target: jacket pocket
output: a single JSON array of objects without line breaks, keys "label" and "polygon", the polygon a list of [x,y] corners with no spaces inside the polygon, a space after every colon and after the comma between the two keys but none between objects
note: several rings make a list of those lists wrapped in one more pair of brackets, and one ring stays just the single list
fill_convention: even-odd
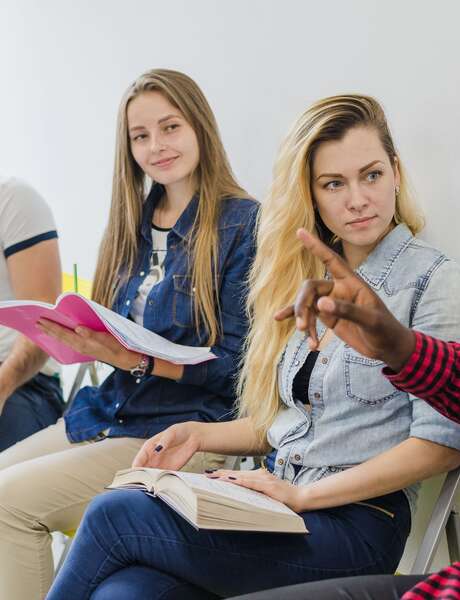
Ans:
[{"label": "jacket pocket", "polygon": [[353,353],[350,349],[345,349],[344,363],[346,390],[348,398],[370,406],[374,405],[378,405],[391,399],[400,393],[384,376],[381,371],[384,366],[383,362],[367,358],[361,355]]},{"label": "jacket pocket", "polygon": [[173,301],[173,324],[180,327],[194,327],[194,304],[193,300],[194,292],[191,285],[191,277],[186,275],[173,275],[174,288]]}]

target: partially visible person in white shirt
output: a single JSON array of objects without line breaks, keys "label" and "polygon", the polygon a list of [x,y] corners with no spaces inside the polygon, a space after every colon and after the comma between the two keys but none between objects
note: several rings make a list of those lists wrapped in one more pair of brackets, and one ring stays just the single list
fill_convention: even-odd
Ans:
[{"label": "partially visible person in white shirt", "polygon": [[[53,303],[61,290],[61,271],[56,228],[50,208],[39,194],[23,181],[10,177],[0,177],[0,300],[27,299]],[[58,365],[39,348],[27,339],[10,329],[0,325],[0,451],[57,421],[62,414],[64,405],[61,390]]]}]

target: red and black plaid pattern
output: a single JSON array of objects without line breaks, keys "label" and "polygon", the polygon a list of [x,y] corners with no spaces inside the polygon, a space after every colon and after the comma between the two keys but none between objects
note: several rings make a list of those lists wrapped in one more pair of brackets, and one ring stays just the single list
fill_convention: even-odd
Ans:
[{"label": "red and black plaid pattern", "polygon": [[[414,352],[406,365],[400,373],[394,374],[388,369],[384,369],[385,374],[395,387],[412,394],[423,399],[445,416],[460,423],[460,344],[443,342],[416,331],[416,344]],[[432,575],[404,594],[400,600],[418,600],[439,599],[460,600],[460,564],[458,562]]]},{"label": "red and black plaid pattern", "polygon": [[422,600],[433,599],[460,600],[460,563],[456,562],[442,570],[432,575],[425,580],[421,582],[402,596],[401,600]]},{"label": "red and black plaid pattern", "polygon": [[415,349],[407,364],[400,373],[394,374],[388,369],[384,369],[384,373],[394,386],[425,400],[438,411],[447,417],[460,423],[460,345],[452,342],[445,342],[415,331],[416,341]]}]

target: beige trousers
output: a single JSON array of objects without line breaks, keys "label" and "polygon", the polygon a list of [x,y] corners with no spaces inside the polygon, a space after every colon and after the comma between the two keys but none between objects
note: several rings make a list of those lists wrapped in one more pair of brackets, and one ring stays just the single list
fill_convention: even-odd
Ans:
[{"label": "beige trousers", "polygon": [[[61,418],[57,423],[35,434],[0,453],[0,600],[43,600],[53,580],[53,566],[50,531],[64,531],[77,528],[87,504],[109,484],[117,470],[128,467],[145,440],[136,438],[107,438],[101,441],[71,444],[66,437],[64,422]],[[211,466],[221,466],[226,458],[221,456],[196,454],[183,469],[198,472]]]}]

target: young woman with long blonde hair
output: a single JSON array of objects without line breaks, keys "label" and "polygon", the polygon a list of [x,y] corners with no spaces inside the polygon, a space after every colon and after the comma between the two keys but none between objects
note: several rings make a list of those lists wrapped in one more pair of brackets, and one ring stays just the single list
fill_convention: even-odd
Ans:
[{"label": "young woman with long blonde hair", "polygon": [[299,119],[285,141],[276,164],[272,189],[261,213],[257,255],[252,271],[249,306],[252,322],[240,384],[240,419],[230,423],[188,423],[175,425],[147,441],[134,462],[136,466],[180,468],[198,451],[246,454],[269,453],[265,469],[254,471],[218,471],[210,476],[262,492],[285,503],[304,518],[310,535],[197,531],[163,503],[136,490],[109,492],[93,501],[84,518],[74,546],[48,598],[71,600],[121,598],[143,599],[216,598],[313,580],[369,573],[393,573],[399,563],[410,528],[420,480],[460,464],[458,426],[419,399],[395,388],[382,373],[382,363],[360,355],[318,322],[311,344],[289,316],[302,280],[324,277],[324,265],[301,244],[295,234],[300,227],[317,234],[329,245],[335,247],[379,295],[402,323],[443,339],[460,339],[460,268],[453,262],[415,237],[424,223],[411,201],[405,174],[381,107],[372,97],[345,94],[316,102]]},{"label": "young woman with long blonde hair", "polygon": [[[183,73],[160,69],[147,72],[132,84],[122,100],[119,113],[112,200],[108,224],[101,246],[94,284],[94,300],[174,342],[191,346],[209,345],[218,359],[198,365],[177,365],[127,350],[111,336],[79,327],[73,332],[45,320],[39,324],[43,331],[83,353],[116,367],[99,388],[85,387],[77,395],[64,420],[17,445],[0,456],[0,597],[18,600],[39,600],[45,596],[53,576],[50,531],[76,528],[87,503],[109,483],[118,469],[128,467],[146,439],[177,422],[230,420],[234,415],[235,381],[247,324],[244,308],[247,275],[255,250],[255,228],[258,206],[236,182],[224,150],[213,113],[197,84]],[[203,454],[194,456],[184,468],[195,471],[224,465],[225,456]]]}]

